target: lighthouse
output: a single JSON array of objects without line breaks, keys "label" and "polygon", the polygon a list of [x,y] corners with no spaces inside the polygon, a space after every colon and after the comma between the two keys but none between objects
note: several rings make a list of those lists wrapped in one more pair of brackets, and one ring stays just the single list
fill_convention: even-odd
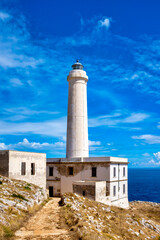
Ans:
[{"label": "lighthouse", "polygon": [[67,80],[69,84],[68,103],[68,107],[67,128],[67,139],[66,154],[66,158],[88,157],[89,155],[88,144],[88,126],[87,105],[87,85],[88,77],[83,69],[83,65],[77,60],[77,62],[76,63],[72,65],[72,69],[69,73]]},{"label": "lighthouse", "polygon": [[[50,196],[61,196],[67,192],[76,193],[102,203],[104,204],[116,206],[123,208],[129,208],[128,199],[128,159],[124,158],[105,156],[94,156],[89,157],[88,142],[88,127],[87,104],[87,87],[88,77],[86,73],[83,69],[83,65],[78,61],[72,65],[72,69],[69,73],[67,80],[69,85],[68,98],[67,136],[66,158],[47,158],[47,187],[49,190]],[[97,108],[99,103],[97,101]]]}]

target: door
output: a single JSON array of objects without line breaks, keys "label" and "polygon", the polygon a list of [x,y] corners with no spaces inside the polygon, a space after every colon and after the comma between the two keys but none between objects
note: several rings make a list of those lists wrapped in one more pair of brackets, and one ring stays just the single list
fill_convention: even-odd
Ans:
[{"label": "door", "polygon": [[53,197],[53,186],[49,186],[49,197]]}]

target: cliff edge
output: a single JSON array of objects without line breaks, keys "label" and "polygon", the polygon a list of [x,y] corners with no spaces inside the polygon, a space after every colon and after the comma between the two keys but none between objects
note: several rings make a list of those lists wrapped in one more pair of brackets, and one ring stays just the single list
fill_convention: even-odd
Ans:
[{"label": "cliff edge", "polygon": [[116,207],[110,207],[101,203],[96,202],[80,196],[76,194],[66,194],[64,197],[64,201],[65,205],[61,209],[61,213],[65,222],[66,222],[70,229],[70,230],[75,232],[77,236],[77,239],[86,240],[104,240],[108,239],[117,240],[115,239],[123,240],[128,239],[126,240],[138,239],[144,240],[151,239],[160,240],[160,203],[142,202],[130,202],[130,208],[128,210]]}]

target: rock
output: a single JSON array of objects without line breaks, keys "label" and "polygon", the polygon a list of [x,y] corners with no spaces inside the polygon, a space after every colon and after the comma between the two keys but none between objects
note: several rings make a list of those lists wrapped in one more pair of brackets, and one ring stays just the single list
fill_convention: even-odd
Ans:
[{"label": "rock", "polygon": [[141,230],[139,230],[139,233],[143,235],[145,233]]},{"label": "rock", "polygon": [[136,234],[134,235],[139,236],[139,233],[137,232],[134,233]]}]

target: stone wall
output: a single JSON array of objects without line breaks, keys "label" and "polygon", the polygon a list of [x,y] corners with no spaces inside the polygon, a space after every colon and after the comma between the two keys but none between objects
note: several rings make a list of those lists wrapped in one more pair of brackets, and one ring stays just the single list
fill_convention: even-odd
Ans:
[{"label": "stone wall", "polygon": [[0,175],[8,177],[9,171],[9,151],[2,151],[4,150],[0,151]]},{"label": "stone wall", "polygon": [[95,200],[95,184],[90,185],[80,184],[81,185],[74,183],[73,184],[73,192],[78,194],[82,196],[84,196],[90,199]]},{"label": "stone wall", "polygon": [[[9,178],[17,179],[26,181],[27,182],[34,184],[46,189],[46,154],[40,153],[27,152],[15,151],[9,151]],[[25,162],[26,164],[26,174],[24,175],[21,174],[21,166],[22,162]],[[31,173],[31,163],[34,163],[35,165],[35,173],[33,176]]]}]

